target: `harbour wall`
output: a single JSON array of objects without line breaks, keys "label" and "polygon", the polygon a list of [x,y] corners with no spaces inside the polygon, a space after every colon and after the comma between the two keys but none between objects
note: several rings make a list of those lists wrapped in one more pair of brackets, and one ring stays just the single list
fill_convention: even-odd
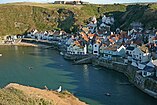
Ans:
[{"label": "harbour wall", "polygon": [[118,62],[111,61],[107,60],[93,59],[92,63],[95,65],[104,67],[108,69],[114,70],[122,73],[128,77],[129,81],[133,84],[139,89],[145,93],[155,98],[157,98],[157,82],[156,80],[149,77],[143,77],[140,73],[138,69],[138,68],[135,67],[130,64],[126,64]]}]

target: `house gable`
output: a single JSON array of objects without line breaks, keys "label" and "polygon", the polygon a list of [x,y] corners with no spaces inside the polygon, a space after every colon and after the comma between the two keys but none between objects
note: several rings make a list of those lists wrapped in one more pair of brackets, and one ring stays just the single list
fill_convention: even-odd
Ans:
[{"label": "house gable", "polygon": [[99,55],[99,44],[95,43],[93,46],[93,54],[98,55]]}]

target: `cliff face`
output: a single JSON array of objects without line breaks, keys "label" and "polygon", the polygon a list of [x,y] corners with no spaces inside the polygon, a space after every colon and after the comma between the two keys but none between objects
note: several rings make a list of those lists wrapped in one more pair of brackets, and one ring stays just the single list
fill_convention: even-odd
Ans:
[{"label": "cliff face", "polygon": [[79,99],[75,97],[70,93],[66,91],[64,91],[60,93],[53,91],[47,90],[43,90],[36,88],[25,86],[20,85],[18,84],[12,83],[8,85],[3,89],[0,89],[0,104],[5,105],[87,105],[83,102],[79,101]]},{"label": "cliff face", "polygon": [[115,24],[112,28],[113,31],[116,27],[121,27],[121,29],[128,29],[129,26],[131,22],[136,21],[142,22],[146,28],[157,27],[157,5],[155,4],[139,5],[122,5],[118,4],[110,5],[96,5],[92,4],[86,5],[75,5],[77,6],[71,5],[49,4],[33,3],[29,3],[25,2],[27,3],[20,3],[4,4],[0,4],[0,36],[4,35],[21,34],[26,32],[35,28],[41,31],[56,29],[62,29],[68,32],[75,32],[77,29],[78,25],[83,25],[87,23],[89,18],[94,16],[98,17],[97,18],[99,22],[99,18],[101,18],[104,13],[107,15],[112,15],[115,19]]},{"label": "cliff face", "polygon": [[156,27],[154,28],[157,28],[157,5],[155,4],[141,5],[135,4],[137,5],[129,5],[126,7],[126,11],[123,13],[122,14],[121,19],[119,19],[119,24],[122,29],[128,29],[131,22],[132,23],[133,21],[137,22],[141,22],[144,26],[144,27],[148,29]]}]

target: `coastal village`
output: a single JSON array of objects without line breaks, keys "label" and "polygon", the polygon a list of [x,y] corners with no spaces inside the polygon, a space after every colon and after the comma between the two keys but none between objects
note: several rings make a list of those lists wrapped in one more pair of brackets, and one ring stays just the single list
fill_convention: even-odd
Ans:
[{"label": "coastal village", "polygon": [[138,22],[131,22],[130,27],[126,32],[118,28],[113,32],[111,30],[111,26],[113,26],[115,21],[114,17],[105,15],[98,21],[94,15],[86,26],[79,26],[79,29],[77,33],[73,33],[71,34],[67,33],[63,30],[58,31],[56,30],[41,32],[35,29],[23,35],[8,35],[4,37],[3,44],[11,44],[15,45],[19,43],[26,43],[41,44],[49,46],[48,48],[57,48],[60,52],[60,54],[64,56],[65,59],[72,60],[76,64],[92,63],[92,64],[100,66],[121,72],[125,74],[130,80],[134,85],[146,93],[156,98],[157,98],[157,29],[154,28],[150,30],[144,29],[142,23]]}]

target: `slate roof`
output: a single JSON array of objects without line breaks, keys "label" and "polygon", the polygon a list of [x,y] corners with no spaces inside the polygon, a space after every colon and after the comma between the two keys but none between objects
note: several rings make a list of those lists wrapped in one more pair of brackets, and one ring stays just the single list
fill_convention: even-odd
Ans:
[{"label": "slate roof", "polygon": [[147,72],[155,72],[155,69],[153,67],[147,66],[143,69],[143,70]]},{"label": "slate roof", "polygon": [[130,46],[125,49],[127,50],[131,50],[132,51],[136,48],[134,47]]}]

